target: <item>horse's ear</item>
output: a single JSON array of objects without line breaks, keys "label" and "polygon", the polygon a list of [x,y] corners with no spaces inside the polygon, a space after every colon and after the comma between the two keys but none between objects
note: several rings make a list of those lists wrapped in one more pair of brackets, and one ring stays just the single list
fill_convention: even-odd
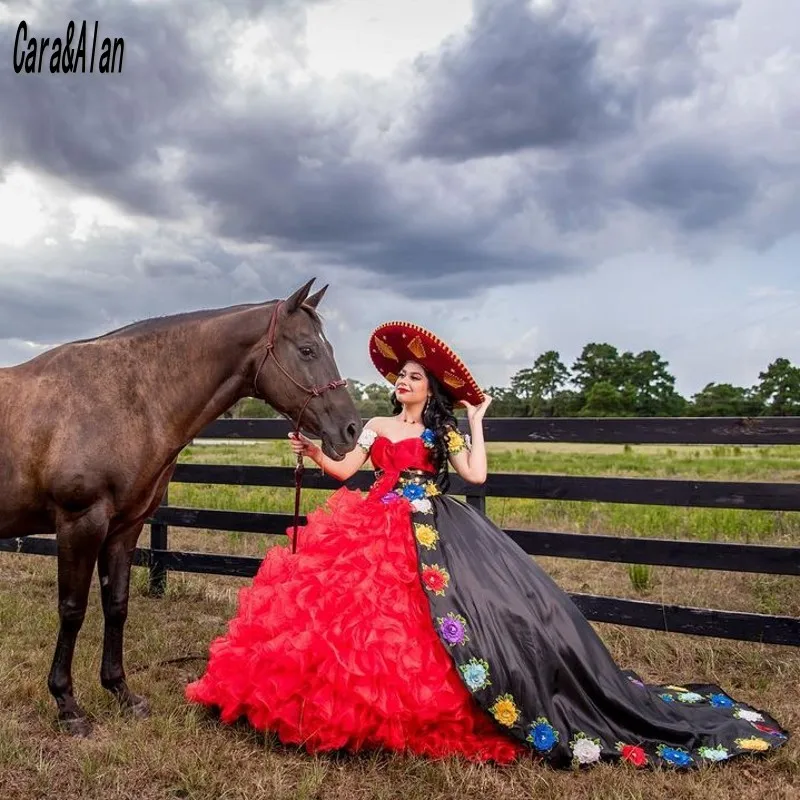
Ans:
[{"label": "horse's ear", "polygon": [[305,304],[316,310],[318,305],[325,293],[329,285],[327,283],[325,286],[313,295],[306,299]]},{"label": "horse's ear", "polygon": [[305,302],[312,285],[316,278],[313,278],[303,286],[294,292],[285,302],[287,313],[292,313],[298,310],[303,303]]}]

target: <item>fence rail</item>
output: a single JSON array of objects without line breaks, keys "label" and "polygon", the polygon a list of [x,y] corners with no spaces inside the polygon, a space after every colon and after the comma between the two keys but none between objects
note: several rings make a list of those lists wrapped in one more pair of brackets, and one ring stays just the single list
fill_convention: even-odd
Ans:
[{"label": "fence rail", "polygon": [[[485,511],[486,497],[497,497],[800,512],[800,483],[708,481],[492,473],[483,486],[470,485],[453,475],[450,492]],[[759,418],[619,418],[589,419],[491,418],[483,420],[486,442],[542,442],[743,446],[800,444],[800,417],[767,417]],[[602,561],[794,576],[800,575],[800,547],[644,538],[563,532],[503,529],[528,554]],[[135,564],[149,568],[151,593],[163,593],[169,571],[253,577],[261,560],[253,557],[175,551],[168,549],[169,526],[263,534],[284,534],[294,519],[291,514],[171,507],[166,500],[150,520],[150,547],[136,549]],[[588,619],[664,631],[800,646],[800,618],[689,607],[577,593],[570,594]],[[294,468],[271,466],[178,464],[172,482],[246,486],[294,487]],[[291,426],[282,419],[219,419],[203,430],[198,439],[236,439],[284,440]],[[0,541],[0,550],[53,556],[57,552],[52,536]],[[305,488],[333,490],[341,484],[315,470],[305,471]],[[372,473],[363,469],[346,484],[353,489],[366,489],[373,481]]]}]

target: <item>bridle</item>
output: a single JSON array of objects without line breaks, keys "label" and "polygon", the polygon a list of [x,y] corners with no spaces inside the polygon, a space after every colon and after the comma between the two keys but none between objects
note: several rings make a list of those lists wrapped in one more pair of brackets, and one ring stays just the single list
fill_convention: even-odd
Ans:
[{"label": "bridle", "polygon": [[[308,395],[301,409],[296,421],[290,419],[295,425],[294,432],[297,437],[300,433],[302,418],[308,405],[312,398],[321,396],[326,391],[346,386],[347,382],[341,379],[332,381],[325,385],[308,387],[295,380],[282,364],[275,353],[275,341],[278,315],[281,307],[285,301],[281,300],[277,304],[269,322],[264,356],[254,376],[254,388],[255,396],[267,402],[265,397],[260,397],[257,385],[257,379],[267,359],[272,355],[273,359],[280,370],[293,384]],[[298,453],[294,475],[295,479],[294,532],[292,543],[292,553],[296,553],[297,536],[302,478],[304,470],[303,456]]]}]

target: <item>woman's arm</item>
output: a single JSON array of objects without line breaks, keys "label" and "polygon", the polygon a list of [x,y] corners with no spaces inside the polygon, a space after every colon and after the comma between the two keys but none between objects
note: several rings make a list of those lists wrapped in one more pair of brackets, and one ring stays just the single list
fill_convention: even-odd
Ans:
[{"label": "woman's arm", "polygon": [[484,394],[484,399],[480,406],[474,406],[463,400],[461,404],[466,407],[470,430],[471,443],[467,442],[458,430],[451,430],[447,435],[446,445],[450,462],[459,476],[466,481],[475,484],[481,484],[485,482],[487,475],[487,459],[482,422],[485,412],[493,399],[489,396]]},{"label": "woman's arm", "polygon": [[373,420],[369,420],[366,424],[355,448],[351,451],[340,461],[335,461],[324,454],[320,447],[301,434],[296,438],[293,432],[289,434],[291,448],[295,454],[300,454],[311,459],[325,473],[343,482],[353,476],[364,464],[369,456],[369,452],[375,436],[375,431],[373,427]]}]

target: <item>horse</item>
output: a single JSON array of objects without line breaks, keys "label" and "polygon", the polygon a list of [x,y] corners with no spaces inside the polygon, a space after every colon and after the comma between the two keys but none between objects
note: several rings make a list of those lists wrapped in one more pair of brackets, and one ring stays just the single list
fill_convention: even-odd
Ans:
[{"label": "horse", "polygon": [[97,564],[104,623],[100,684],[115,697],[123,711],[136,718],[150,716],[149,700],[130,691],[123,664],[123,633],[127,617],[132,558],[143,526],[162,500],[182,449],[205,427],[245,396],[260,398],[321,441],[323,452],[338,461],[356,446],[362,421],[337,367],[333,352],[316,309],[328,286],[309,297],[314,278],[287,298],[141,320],[97,337],[61,344],[23,363],[0,370],[0,539],[55,532],[57,551],[59,631],[47,684],[58,710],[57,727],[73,735],[88,736],[93,728],[74,695],[71,663],[84,619],[93,572]]}]

